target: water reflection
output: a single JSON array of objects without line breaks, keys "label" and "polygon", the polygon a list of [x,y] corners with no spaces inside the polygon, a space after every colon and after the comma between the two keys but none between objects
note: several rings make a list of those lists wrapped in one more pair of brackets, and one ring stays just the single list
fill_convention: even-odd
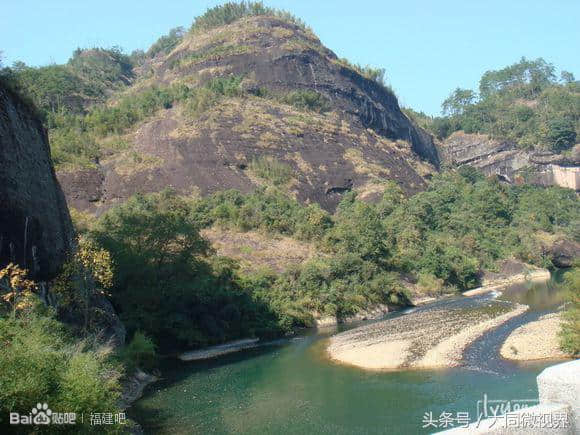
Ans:
[{"label": "water reflection", "polygon": [[[429,433],[434,431],[422,427],[422,418],[427,411],[437,415],[443,412],[469,412],[471,420],[476,420],[476,404],[485,395],[491,398],[508,400],[537,398],[536,376],[545,367],[554,363],[549,361],[520,364],[493,365],[498,361],[496,348],[503,338],[523,321],[523,317],[484,336],[472,350],[470,363],[479,369],[456,368],[445,370],[394,372],[368,372],[331,363],[324,356],[326,339],[335,332],[352,326],[329,328],[321,333],[308,332],[299,338],[213,360],[188,363],[173,361],[163,368],[164,381],[153,385],[146,396],[129,411],[143,426],[146,433],[230,433],[275,434],[280,433],[385,434]],[[561,275],[556,273],[551,282],[520,284],[504,289],[499,298],[526,304],[534,308],[523,316],[536,316],[561,304],[563,290],[556,285]],[[495,295],[490,294],[471,298],[457,297],[435,303],[430,308],[418,306],[417,311],[448,307],[469,307],[488,304]]]},{"label": "water reflection", "polygon": [[565,287],[562,284],[562,279],[563,271],[559,270],[553,272],[550,280],[543,282],[528,282],[511,285],[502,290],[502,294],[499,298],[503,300],[507,300],[530,306],[530,311],[540,311],[553,310],[559,307],[565,301],[566,293]]}]

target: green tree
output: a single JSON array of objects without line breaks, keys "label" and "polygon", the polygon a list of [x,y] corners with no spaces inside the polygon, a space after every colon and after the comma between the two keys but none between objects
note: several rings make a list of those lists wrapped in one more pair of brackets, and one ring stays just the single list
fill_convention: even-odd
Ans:
[{"label": "green tree", "polygon": [[573,73],[566,71],[562,70],[564,71],[561,71],[561,81],[567,84],[569,84],[575,82],[575,77]]},{"label": "green tree", "polygon": [[139,330],[154,340],[156,345],[163,351],[220,343],[228,340],[250,336],[275,327],[275,317],[264,302],[252,297],[251,290],[243,288],[237,280],[235,263],[230,260],[212,256],[208,242],[199,234],[199,225],[194,219],[197,214],[190,211],[193,204],[171,191],[164,191],[157,194],[135,196],[119,207],[112,209],[101,217],[90,234],[95,241],[110,253],[115,267],[115,278],[110,291],[112,300],[130,334]]},{"label": "green tree", "polygon": [[450,95],[442,104],[442,110],[444,114],[449,115],[460,115],[466,110],[468,106],[472,105],[475,101],[477,97],[473,91],[466,89],[456,88]]},{"label": "green tree", "polygon": [[389,254],[388,239],[388,235],[379,215],[374,207],[362,201],[355,201],[355,196],[348,196],[340,203],[336,218],[336,223],[333,228],[329,231],[326,243],[339,251],[343,253],[355,253],[365,260],[380,262],[386,261]]},{"label": "green tree", "polygon": [[[531,97],[537,96],[544,88],[555,81],[554,66],[541,58],[529,60],[522,56],[521,61],[500,70],[491,70],[484,73],[480,81],[480,95],[484,98],[496,93],[501,93],[516,89],[523,90],[522,96]],[[523,88],[522,85],[529,85]]]},{"label": "green tree", "polygon": [[557,118],[548,120],[547,127],[546,140],[551,149],[558,152],[569,148],[575,144],[576,138],[576,132],[574,124],[571,120],[564,118]]},{"label": "green tree", "polygon": [[160,37],[147,51],[146,55],[151,58],[155,57],[159,53],[167,54],[177,46],[182,39],[186,32],[183,27],[177,27],[171,29],[167,34]]}]

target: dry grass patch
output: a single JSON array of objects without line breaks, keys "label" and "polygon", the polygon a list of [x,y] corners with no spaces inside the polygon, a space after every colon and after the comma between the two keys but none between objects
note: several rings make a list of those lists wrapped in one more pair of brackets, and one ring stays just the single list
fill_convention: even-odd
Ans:
[{"label": "dry grass patch", "polygon": [[356,188],[355,191],[358,193],[357,198],[363,200],[363,201],[372,196],[378,195],[382,195],[384,193],[386,186],[384,183],[368,182],[363,185]]},{"label": "dry grass patch", "polygon": [[294,36],[294,32],[292,30],[285,28],[280,27],[275,29],[272,33],[276,38],[282,39],[286,39],[291,37]]},{"label": "dry grass patch", "polygon": [[372,162],[367,161],[363,156],[361,150],[354,148],[350,148],[345,151],[344,156],[345,159],[353,164],[355,170],[358,174],[365,175],[375,179],[385,179],[384,175],[389,175],[389,169]]},{"label": "dry grass patch", "polygon": [[161,167],[164,165],[165,161],[160,157],[140,152],[131,151],[120,154],[115,160],[114,158],[114,168],[117,173],[122,176],[129,176],[142,171],[149,170]]},{"label": "dry grass patch", "polygon": [[314,170],[308,162],[307,163],[299,152],[294,152],[296,153],[289,154],[288,157],[294,161],[301,172],[305,174],[313,174]]},{"label": "dry grass patch", "polygon": [[317,252],[313,245],[287,237],[267,235],[255,231],[245,232],[238,232],[214,227],[202,230],[201,234],[210,241],[213,247],[219,255],[226,256],[238,260],[243,270],[252,271],[264,268],[269,268],[278,272],[282,272],[292,265],[297,265],[316,256]]}]

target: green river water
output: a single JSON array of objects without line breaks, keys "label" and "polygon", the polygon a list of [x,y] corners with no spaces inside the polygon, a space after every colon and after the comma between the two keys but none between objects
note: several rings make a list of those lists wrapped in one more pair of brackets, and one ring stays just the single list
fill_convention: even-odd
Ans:
[{"label": "green river water", "polygon": [[[214,360],[188,363],[168,362],[162,367],[163,380],[149,387],[145,396],[130,409],[130,415],[142,425],[146,433],[188,434],[192,433],[297,434],[407,434],[436,432],[445,429],[441,413],[450,413],[456,427],[458,412],[468,413],[472,422],[478,417],[478,401],[503,400],[519,403],[523,400],[537,399],[536,375],[554,361],[520,364],[500,362],[488,369],[490,361],[498,357],[487,348],[494,345],[493,335],[475,344],[468,367],[433,371],[369,372],[332,363],[325,356],[327,338],[338,330],[314,332],[281,343],[225,356]],[[526,295],[544,301],[553,299],[537,295],[555,296],[549,282],[545,285],[515,286],[504,294],[515,295],[518,300],[526,299]],[[432,413],[434,423],[427,428],[426,413]],[[535,311],[546,309],[543,301]],[[515,321],[509,328],[519,326]],[[478,358],[483,364],[478,367]]]}]

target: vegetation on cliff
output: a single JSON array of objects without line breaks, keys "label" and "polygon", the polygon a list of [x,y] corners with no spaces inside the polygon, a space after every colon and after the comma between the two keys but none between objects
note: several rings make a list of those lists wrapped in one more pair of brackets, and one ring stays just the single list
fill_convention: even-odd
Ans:
[{"label": "vegetation on cliff", "polygon": [[575,268],[565,274],[564,279],[564,284],[568,290],[569,298],[566,311],[562,315],[563,319],[562,328],[560,334],[561,349],[571,355],[577,356],[580,355],[580,267],[576,266]]},{"label": "vegetation on cliff", "polygon": [[229,24],[244,17],[257,16],[269,16],[278,17],[304,28],[308,28],[303,21],[288,12],[265,6],[261,1],[256,2],[250,1],[242,1],[238,3],[230,2],[209,9],[202,15],[196,18],[191,27],[190,32],[195,32],[206,31],[213,28]]},{"label": "vegetation on cliff", "polygon": [[[126,203],[112,209],[86,229],[86,236],[110,253],[115,273],[110,292],[114,304],[130,331],[142,331],[154,339],[161,349],[204,346],[247,336],[268,337],[313,324],[315,316],[347,317],[379,304],[406,304],[410,295],[401,277],[406,276],[428,295],[461,290],[477,286],[482,268],[493,268],[497,260],[513,257],[542,266],[549,266],[551,258],[541,247],[542,236],[549,233],[573,238],[578,226],[579,205],[572,192],[561,188],[509,187],[468,168],[435,176],[426,192],[407,198],[394,183],[385,185],[382,200],[375,204],[360,201],[354,193],[347,194],[333,215],[314,205],[304,205],[272,186],[247,195],[230,189],[201,199],[182,197],[171,191],[135,197]],[[216,256],[199,231],[207,227],[289,236],[315,246],[317,255],[282,272],[261,268],[241,270],[234,260]]]},{"label": "vegetation on cliff", "polygon": [[[17,412],[28,416],[36,403],[47,403],[54,412],[76,413],[78,426],[66,426],[62,429],[73,432],[72,428],[82,425],[84,432],[110,431],[119,432],[117,427],[98,428],[89,426],[91,413],[110,413],[119,412],[120,382],[124,371],[110,346],[99,341],[95,335],[85,334],[82,339],[76,330],[58,320],[57,312],[39,299],[36,284],[26,278],[26,272],[11,264],[0,271],[0,366],[0,427],[7,426],[9,412]],[[83,413],[86,419],[83,424],[81,417]]]},{"label": "vegetation on cliff", "polygon": [[445,138],[455,131],[462,130],[468,133],[486,133],[496,138],[511,140],[523,148],[561,152],[567,150],[575,144],[580,136],[580,90],[579,83],[570,72],[561,71],[559,79],[556,75],[556,67],[541,58],[533,60],[523,58],[518,62],[499,70],[490,70],[482,75],[479,85],[479,93],[472,90],[456,88],[442,104],[444,116],[432,118],[409,111],[424,127],[430,130],[441,139]]},{"label": "vegetation on cliff", "polygon": [[[302,111],[322,114],[337,110],[336,104],[315,89],[272,89],[256,80],[251,67],[243,71],[231,73],[228,64],[230,58],[245,56],[250,59],[261,54],[255,49],[267,41],[292,55],[305,50],[324,57],[325,68],[345,68],[353,76],[358,74],[383,86],[385,70],[378,68],[362,67],[334,57],[300,20],[288,13],[267,7],[260,2],[240,2],[216,6],[195,19],[189,32],[177,27],[160,38],[145,52],[135,52],[127,56],[119,48],[77,50],[66,64],[35,68],[19,63],[2,70],[2,76],[35,102],[49,131],[53,159],[57,170],[71,170],[94,167],[111,156],[131,152],[143,159],[139,150],[133,151],[135,138],[129,136],[144,122],[173,107],[183,116],[178,120],[184,132],[203,127],[199,119],[214,109],[226,108],[232,99],[263,98],[260,116],[266,107],[277,113],[279,105],[287,105]],[[279,133],[270,124],[266,124],[266,133],[254,136],[261,144]],[[191,69],[210,60],[220,65],[207,74]],[[330,129],[313,120],[306,119],[321,138]],[[303,135],[289,116],[287,130],[296,135]],[[345,120],[340,120],[342,133],[354,136]],[[252,22],[256,18],[273,19],[274,25]],[[226,123],[225,119],[212,119],[212,123]],[[167,79],[163,76],[168,69],[174,72]],[[239,27],[224,28],[238,21]],[[263,112],[263,119],[273,115]],[[291,84],[292,73],[287,78]]]}]

